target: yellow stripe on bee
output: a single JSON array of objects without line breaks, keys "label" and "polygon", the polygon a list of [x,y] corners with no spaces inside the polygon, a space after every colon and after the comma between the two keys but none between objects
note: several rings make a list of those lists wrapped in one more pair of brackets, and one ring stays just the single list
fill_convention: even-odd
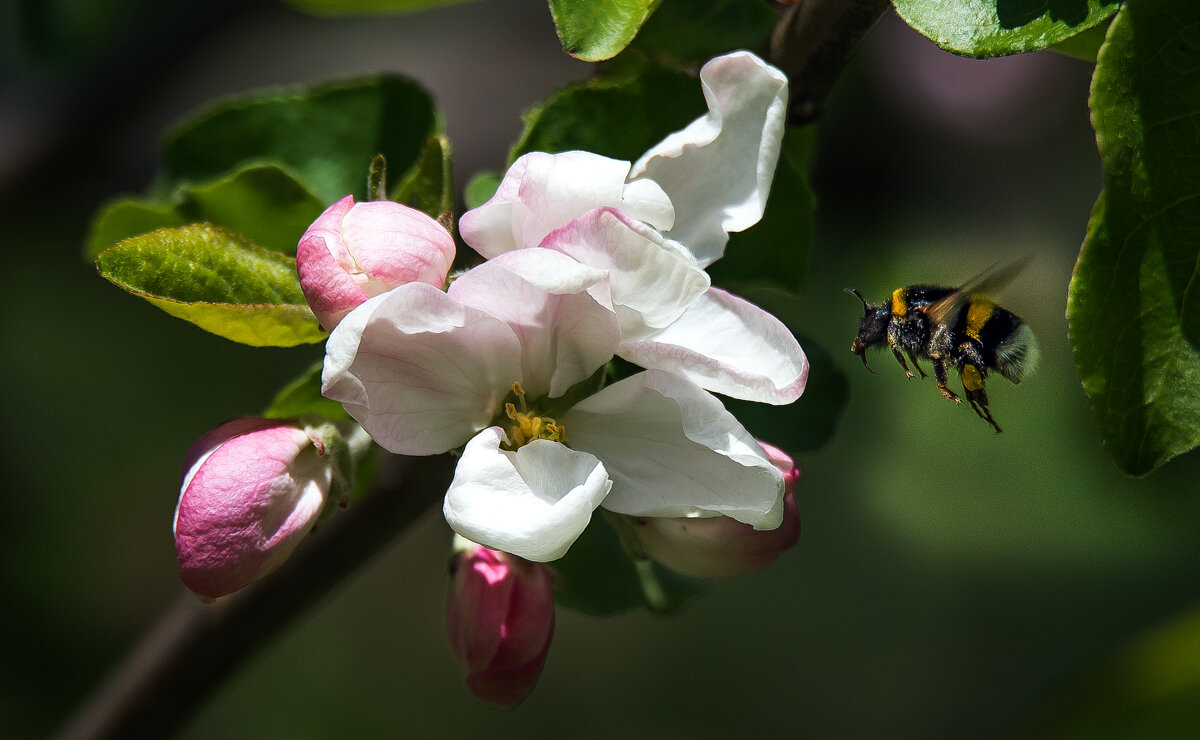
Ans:
[{"label": "yellow stripe on bee", "polygon": [[966,332],[969,337],[978,341],[980,339],[979,334],[983,327],[991,317],[997,304],[987,299],[976,298],[972,300],[968,308],[966,327]]},{"label": "yellow stripe on bee", "polygon": [[977,367],[968,363],[962,368],[961,376],[964,387],[967,391],[972,392],[979,390],[983,387],[983,381]]},{"label": "yellow stripe on bee", "polygon": [[908,308],[905,294],[906,288],[897,288],[892,295],[891,311],[893,315],[902,317],[906,315]]}]

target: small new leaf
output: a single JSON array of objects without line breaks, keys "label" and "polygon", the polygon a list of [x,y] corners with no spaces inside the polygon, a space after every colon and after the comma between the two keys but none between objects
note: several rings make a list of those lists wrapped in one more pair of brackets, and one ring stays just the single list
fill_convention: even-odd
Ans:
[{"label": "small new leaf", "polygon": [[123,241],[100,254],[95,263],[102,276],[132,294],[143,297],[166,312],[230,340],[254,346],[286,346],[323,341],[325,335],[305,301],[299,285],[294,258],[254,244],[241,236],[209,224],[196,224],[175,228],[165,228]]}]

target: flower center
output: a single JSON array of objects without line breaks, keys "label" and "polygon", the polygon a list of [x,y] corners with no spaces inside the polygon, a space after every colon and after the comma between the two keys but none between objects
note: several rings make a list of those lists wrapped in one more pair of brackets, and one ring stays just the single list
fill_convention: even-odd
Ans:
[{"label": "flower center", "polygon": [[546,439],[565,444],[565,427],[559,424],[551,417],[538,415],[530,410],[526,401],[526,394],[519,382],[513,382],[512,391],[517,403],[505,402],[505,415],[511,422],[505,426],[512,450],[515,450],[536,439]]}]

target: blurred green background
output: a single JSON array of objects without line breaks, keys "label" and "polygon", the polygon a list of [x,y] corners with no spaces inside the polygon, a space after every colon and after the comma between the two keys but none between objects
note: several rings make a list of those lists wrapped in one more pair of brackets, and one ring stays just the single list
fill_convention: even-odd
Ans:
[{"label": "blurred green background", "polygon": [[[1185,455],[1144,481],[1124,478],[1104,457],[1071,358],[1064,317],[1067,283],[1101,179],[1086,107],[1089,65],[1049,53],[981,62],[945,55],[888,13],[871,34],[829,101],[815,183],[821,207],[810,275],[799,288],[808,317],[804,332],[833,355],[852,390],[837,433],[824,449],[800,457],[801,543],[760,575],[715,583],[679,616],[633,613],[605,620],[562,610],[548,664],[535,693],[512,714],[483,709],[466,692],[442,628],[448,531],[436,510],[245,666],[184,731],[184,737],[607,736],[1016,737],[1055,731],[1086,737],[1184,736],[1200,717],[1200,640],[1186,628],[1143,642],[1159,626],[1188,615],[1200,589],[1199,460]],[[50,734],[179,593],[170,528],[182,455],[190,441],[228,416],[259,411],[278,387],[320,356],[319,349],[251,349],[209,336],[106,284],[78,254],[88,218],[106,197],[142,190],[153,173],[156,139],[169,122],[211,98],[260,86],[393,70],[418,78],[439,99],[456,153],[460,185],[476,168],[500,168],[523,108],[589,69],[561,53],[545,4],[534,0],[491,0],[400,18],[322,20],[254,3],[63,2],[25,2],[37,23],[15,22],[16,4],[1,12],[0,218],[7,241],[2,277],[5,513],[0,522],[5,609],[0,718],[7,738]],[[999,298],[1033,325],[1043,350],[1042,366],[1018,388],[996,377],[988,388],[1003,435],[940,397],[931,380],[908,382],[889,356],[872,355],[872,377],[847,350],[862,308],[841,289],[851,285],[877,301],[903,283],[958,283],[993,263],[1028,254],[1036,260]]]}]

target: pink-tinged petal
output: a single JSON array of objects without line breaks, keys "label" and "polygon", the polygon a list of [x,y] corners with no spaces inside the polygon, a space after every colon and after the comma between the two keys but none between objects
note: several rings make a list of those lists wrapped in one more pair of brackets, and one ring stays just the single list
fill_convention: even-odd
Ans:
[{"label": "pink-tinged petal", "polygon": [[761,220],[780,153],[787,103],[787,80],[784,74],[749,52],[736,52],[710,60],[701,70],[701,83],[710,112],[651,148],[633,167],[632,178],[650,178],[664,189],[675,208],[675,224],[665,235],[686,245],[704,267],[722,256],[730,232],[744,230]]},{"label": "pink-tinged petal", "polygon": [[421,211],[390,201],[373,201],[357,204],[343,219],[343,238],[359,270],[357,277],[367,293],[373,296],[406,282],[423,282],[439,288],[443,286],[455,255],[453,239],[448,231],[436,221]]},{"label": "pink-tinged petal", "polygon": [[565,255],[545,249],[526,249],[501,255],[475,267],[454,281],[448,294],[464,305],[478,309],[507,322],[520,340],[522,350],[523,384],[530,397],[559,396],[572,386],[590,376],[610,359],[620,341],[620,329],[612,309],[597,300],[595,294],[608,301],[607,273],[586,266]]},{"label": "pink-tinged petal", "polygon": [[180,487],[181,491],[187,488],[194,474],[212,452],[229,439],[262,429],[279,425],[278,420],[253,417],[241,417],[222,424],[206,433],[191,444],[185,454]]},{"label": "pink-tinged petal", "polygon": [[515,380],[521,380],[520,345],[509,325],[474,308],[464,306],[441,291],[423,283],[409,283],[370,300],[349,313],[328,338],[322,381],[322,394],[341,403],[379,445],[397,454],[423,455],[442,453],[462,444],[490,422]]},{"label": "pink-tinged petal", "polygon": [[783,551],[795,545],[799,538],[800,522],[793,495],[787,494],[784,500],[784,512],[782,524],[773,530],[759,530],[726,516],[706,517],[638,517],[633,519],[636,534],[643,548],[651,558],[676,571],[693,577],[706,578],[748,575],[762,570],[777,560]]},{"label": "pink-tinged petal", "polygon": [[[188,470],[175,513],[174,530],[181,579],[196,594],[208,599],[226,595],[265,575],[283,563],[312,526],[323,507],[331,487],[332,475],[329,463],[321,457],[304,430],[282,421],[246,420],[258,423],[240,425],[240,432],[219,442],[214,448],[197,456]],[[233,428],[231,423],[219,429],[220,437]]]},{"label": "pink-tinged petal", "polygon": [[488,704],[502,708],[514,708],[531,692],[544,664],[554,630],[554,604],[549,574],[544,566],[456,538],[456,555],[452,561],[451,582],[447,600],[446,623],[453,653],[467,671],[467,683],[475,697]]},{"label": "pink-tinged petal", "polygon": [[582,151],[573,151],[556,154],[534,152],[521,156],[509,169],[492,199],[462,216],[459,226],[464,241],[486,258],[524,247],[536,246],[548,233],[592,209],[603,206],[617,207],[660,228],[669,228],[674,220],[671,202],[655,183],[641,184],[626,191],[626,178],[629,172],[629,163]]},{"label": "pink-tinged petal", "polygon": [[398,203],[387,201],[375,201],[355,204],[350,195],[328,208],[305,233],[297,247],[297,266],[302,290],[311,308],[326,329],[332,330],[346,313],[369,298],[408,282],[425,282],[440,288],[443,284],[454,256],[454,244],[449,232],[426,214]]},{"label": "pink-tinged petal", "polygon": [[768,460],[783,474],[785,483],[784,511],[781,526],[772,530],[759,530],[726,516],[706,517],[640,517],[632,519],[639,540],[648,555],[669,568],[691,576],[704,578],[743,575],[759,571],[774,562],[781,553],[797,544],[800,533],[800,521],[793,494],[801,473],[789,455],[771,444],[757,440]]},{"label": "pink-tinged petal", "polygon": [[685,380],[661,371],[648,371],[625,379],[576,404],[562,419],[571,447],[591,453],[603,461],[614,486],[602,505],[609,510],[634,516],[699,516],[723,514],[763,530],[780,526],[783,510],[784,478],[778,469],[768,461],[761,447],[715,397]]},{"label": "pink-tinged petal", "polygon": [[500,444],[508,440],[498,426],[480,431],[466,446],[444,501],[444,517],[454,530],[470,540],[537,562],[548,562],[562,557],[586,527],[594,510],[604,499],[612,485],[602,464],[593,456],[549,440],[535,440],[514,451],[501,449]]},{"label": "pink-tinged petal", "polygon": [[723,290],[711,288],[668,327],[640,341],[622,343],[618,355],[645,368],[664,370],[686,378],[702,388],[731,397],[777,405],[788,404],[800,397],[805,387],[809,369],[805,354],[787,327],[770,313]]},{"label": "pink-tinged petal", "polygon": [[323,327],[331,330],[350,309],[362,303],[369,297],[360,284],[353,279],[354,262],[342,237],[342,219],[354,205],[353,196],[347,196],[326,209],[302,236],[298,244],[296,258],[301,287],[307,301]]},{"label": "pink-tinged petal", "polygon": [[548,235],[541,246],[566,254],[584,264],[607,272],[614,310],[620,323],[623,342],[637,340],[669,325],[678,318],[691,303],[710,287],[709,277],[686,252],[651,228],[616,209],[600,208],[589,212]]}]

